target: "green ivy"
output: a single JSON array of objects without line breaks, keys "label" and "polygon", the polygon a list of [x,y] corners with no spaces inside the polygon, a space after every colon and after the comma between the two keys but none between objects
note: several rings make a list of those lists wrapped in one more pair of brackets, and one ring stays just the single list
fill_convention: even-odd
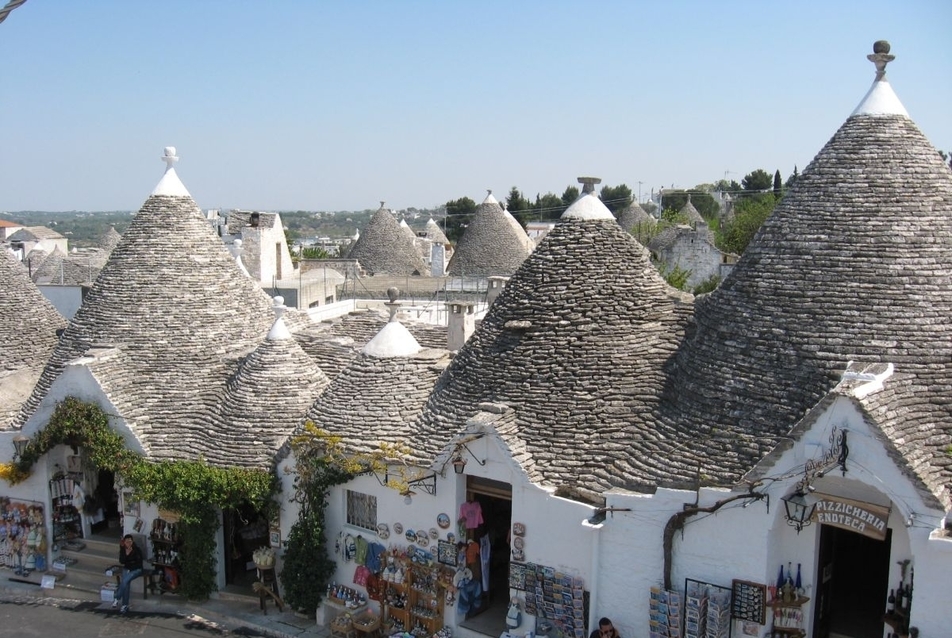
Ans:
[{"label": "green ivy", "polygon": [[265,513],[269,520],[276,518],[277,503],[273,497],[281,487],[274,473],[261,470],[213,467],[204,461],[176,460],[153,462],[126,448],[123,438],[109,427],[109,416],[96,404],[83,402],[74,397],[67,397],[57,405],[46,426],[33,436],[7,476],[12,484],[28,477],[33,464],[59,443],[84,447],[95,466],[118,473],[137,498],[178,513],[183,545],[179,558],[182,580],[180,592],[189,599],[204,600],[215,590],[215,535],[219,527],[217,509],[235,508],[248,503]]}]

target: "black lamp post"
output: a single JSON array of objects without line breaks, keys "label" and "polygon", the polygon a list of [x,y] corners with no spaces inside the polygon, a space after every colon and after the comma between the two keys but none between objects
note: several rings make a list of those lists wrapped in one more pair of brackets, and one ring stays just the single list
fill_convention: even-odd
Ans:
[{"label": "black lamp post", "polygon": [[808,504],[805,495],[802,491],[798,491],[791,495],[781,498],[784,504],[786,517],[788,525],[794,526],[798,535],[803,528],[812,524],[812,518],[817,504]]}]

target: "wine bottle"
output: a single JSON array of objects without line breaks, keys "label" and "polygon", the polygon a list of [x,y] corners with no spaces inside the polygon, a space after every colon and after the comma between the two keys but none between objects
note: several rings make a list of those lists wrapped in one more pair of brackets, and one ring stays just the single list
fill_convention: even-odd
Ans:
[{"label": "wine bottle", "polygon": [[895,590],[891,589],[887,601],[887,613],[892,615],[895,611],[896,599],[894,592]]},{"label": "wine bottle", "polygon": [[901,581],[896,591],[895,609],[900,611],[904,609],[903,604],[903,593],[904,587]]},{"label": "wine bottle", "polygon": [[779,573],[777,581],[777,587],[778,593],[785,583],[784,573],[783,569],[783,565],[781,563]]},{"label": "wine bottle", "polygon": [[802,585],[801,572],[801,565],[799,562],[797,572],[795,584],[795,589],[798,596],[804,593]]}]

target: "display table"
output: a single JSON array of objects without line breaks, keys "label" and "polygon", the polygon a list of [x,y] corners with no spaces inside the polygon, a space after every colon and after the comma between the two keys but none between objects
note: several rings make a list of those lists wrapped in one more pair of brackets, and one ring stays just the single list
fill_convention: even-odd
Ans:
[{"label": "display table", "polygon": [[278,607],[279,611],[283,611],[283,609],[279,593],[278,583],[274,567],[267,568],[257,567],[258,584],[255,588],[258,593],[260,607],[265,616],[267,613],[267,599],[272,598]]}]

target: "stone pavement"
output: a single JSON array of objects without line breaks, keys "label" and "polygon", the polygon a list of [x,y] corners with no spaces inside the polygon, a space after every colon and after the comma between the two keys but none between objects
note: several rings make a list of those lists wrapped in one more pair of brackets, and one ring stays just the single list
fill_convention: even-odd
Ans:
[{"label": "stone pavement", "polygon": [[[267,602],[267,614],[261,611],[257,597],[213,594],[213,598],[201,603],[194,603],[173,595],[151,595],[146,601],[139,596],[132,599],[129,613],[141,612],[170,614],[188,618],[196,617],[215,624],[228,635],[263,636],[278,638],[329,638],[330,634],[328,630],[317,625],[315,619],[302,617],[290,611],[279,612],[273,603]],[[92,600],[90,595],[62,589],[45,590],[35,585],[8,581],[4,578],[0,583],[0,602],[20,599],[28,597],[51,604],[88,603]],[[110,610],[111,603],[103,603],[90,608],[97,611]]]}]

